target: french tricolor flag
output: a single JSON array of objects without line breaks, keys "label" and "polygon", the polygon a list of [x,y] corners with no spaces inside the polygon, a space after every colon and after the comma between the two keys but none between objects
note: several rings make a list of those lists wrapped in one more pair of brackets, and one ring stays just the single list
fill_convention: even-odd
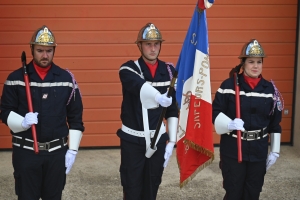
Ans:
[{"label": "french tricolor flag", "polygon": [[210,72],[209,49],[206,13],[206,9],[212,6],[215,0],[199,0],[195,9],[177,64],[176,69],[178,72],[176,91],[176,97],[180,110],[179,123],[177,135],[177,157],[180,173],[180,187],[182,187],[195,177],[198,172],[213,162],[214,156],[213,136],[212,127],[212,104],[211,93]]}]

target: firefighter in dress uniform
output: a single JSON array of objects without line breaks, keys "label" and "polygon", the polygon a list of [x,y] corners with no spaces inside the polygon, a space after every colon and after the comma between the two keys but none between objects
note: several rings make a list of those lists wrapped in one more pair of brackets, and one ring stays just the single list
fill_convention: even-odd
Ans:
[{"label": "firefighter in dress uniform", "polygon": [[[240,104],[241,118],[236,118],[235,86],[233,77],[225,80],[217,91],[213,103],[213,121],[217,134],[221,134],[220,149],[220,168],[222,172],[223,180],[223,186],[226,192],[224,199],[229,200],[258,200],[262,189],[266,172],[279,156],[280,150],[281,128],[280,124],[282,116],[282,112],[283,106],[281,102],[282,100],[280,93],[272,81],[268,81],[263,78],[261,74],[263,65],[263,58],[266,57],[263,48],[256,39],[254,39],[244,45],[240,57],[241,63],[237,68],[242,67],[243,71],[238,77],[240,92]],[[238,164],[237,155],[237,137],[236,130],[241,130],[242,148],[242,162]],[[271,146],[269,156],[268,149],[269,134],[271,138]]]},{"label": "firefighter in dress uniform", "polygon": [[[32,103],[34,112],[29,112],[26,96],[23,67],[11,72],[4,84],[3,89],[1,107],[2,120],[10,129],[12,135],[13,153],[12,161],[14,169],[15,187],[15,191],[19,200],[37,200],[41,198],[44,200],[57,200],[61,199],[62,193],[66,180],[66,176],[74,163],[84,128],[82,118],[83,106],[80,92],[77,84],[71,72],[63,69],[53,63],[53,59],[56,45],[56,41],[52,31],[45,26],[43,26],[35,31],[30,42],[30,46],[33,59],[27,66],[27,71],[29,78]],[[34,153],[32,133],[31,127],[35,123],[39,154]]]},{"label": "firefighter in dress uniform", "polygon": [[[178,109],[176,105],[175,91],[171,97],[167,97],[167,90],[170,84],[174,70],[172,64],[164,62],[158,59],[161,47],[163,41],[161,33],[157,27],[152,23],[148,23],[139,31],[136,43],[141,53],[141,57],[137,60],[133,61],[131,60],[125,63],[120,67],[119,74],[122,86],[123,99],[122,103],[121,112],[122,127],[116,133],[120,137],[121,149],[121,162],[120,169],[121,183],[123,187],[124,199],[129,200],[151,200],[156,199],[157,192],[162,178],[163,171],[166,166],[171,155],[176,141],[176,137],[178,118]],[[165,118],[168,126],[168,133],[166,133],[166,129],[164,124],[161,125],[156,145],[156,151],[153,152],[149,146],[157,125],[163,107],[167,107]]]}]

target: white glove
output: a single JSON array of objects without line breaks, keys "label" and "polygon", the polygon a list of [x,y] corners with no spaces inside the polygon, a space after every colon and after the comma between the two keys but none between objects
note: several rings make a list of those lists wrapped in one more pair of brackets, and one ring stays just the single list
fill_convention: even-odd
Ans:
[{"label": "white glove", "polygon": [[38,122],[37,116],[38,114],[37,112],[33,113],[34,112],[30,112],[26,114],[24,120],[22,122],[22,124],[21,124],[24,129],[29,129],[33,124],[37,124]]},{"label": "white glove", "polygon": [[65,166],[67,169],[66,168],[66,173],[67,175],[70,171],[74,162],[75,162],[76,157],[77,153],[77,151],[74,151],[69,149],[66,154],[65,157]]},{"label": "white glove", "polygon": [[267,159],[266,164],[266,170],[268,170],[276,161],[279,156],[279,154],[274,152],[270,152]]},{"label": "white glove", "polygon": [[155,97],[155,101],[161,105],[163,107],[169,107],[172,103],[172,97],[167,97],[168,90],[167,92],[163,94],[157,93]]},{"label": "white glove", "polygon": [[175,143],[174,142],[170,142],[166,145],[164,157],[165,161],[163,165],[163,167],[166,167],[171,156],[174,148]]},{"label": "white glove", "polygon": [[238,118],[235,118],[235,119],[230,122],[229,122],[227,126],[230,131],[234,130],[238,130],[245,131],[244,126],[243,128],[244,123],[242,119]]}]

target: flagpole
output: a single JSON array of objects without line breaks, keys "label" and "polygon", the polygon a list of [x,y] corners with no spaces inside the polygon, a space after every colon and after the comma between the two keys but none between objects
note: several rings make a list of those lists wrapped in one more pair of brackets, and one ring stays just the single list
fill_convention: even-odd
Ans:
[{"label": "flagpole", "polygon": [[[154,137],[152,139],[150,148],[154,150],[155,148],[156,141],[159,134],[159,133],[163,119],[165,116],[167,109],[167,107],[165,107],[163,108],[158,121],[154,135]],[[175,82],[177,78],[178,72],[175,70],[173,74],[173,79],[172,77],[171,83],[168,90],[167,97],[170,97],[172,94],[174,90],[174,88]]]},{"label": "flagpole", "polygon": [[[236,108],[236,118],[240,118],[240,94],[238,78],[238,73],[240,66],[240,65],[236,67],[236,70],[234,74],[235,88],[235,92]],[[239,130],[237,130],[237,141],[238,157],[238,163],[241,163],[242,161],[242,152],[241,147],[242,149],[241,136],[241,131]]]}]

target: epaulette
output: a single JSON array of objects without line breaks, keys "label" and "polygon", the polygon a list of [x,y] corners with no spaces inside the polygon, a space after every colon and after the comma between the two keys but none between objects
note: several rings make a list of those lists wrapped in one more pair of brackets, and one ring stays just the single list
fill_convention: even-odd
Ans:
[{"label": "epaulette", "polygon": [[284,100],[281,94],[275,85],[276,84],[272,81],[274,80],[270,80],[270,81],[272,84],[274,88],[274,93],[273,98],[274,104],[273,102],[273,107],[270,113],[268,114],[270,115],[274,113],[274,110],[277,104],[277,108],[280,112],[281,111],[284,109]]},{"label": "epaulette", "polygon": [[72,81],[73,85],[72,91],[68,100],[68,101],[66,105],[67,105],[69,104],[72,97],[73,96],[74,96],[74,100],[75,102],[75,97],[76,91],[75,93],[76,85],[77,85],[80,96],[81,97],[82,97],[79,87],[75,79],[75,77],[70,70],[66,69],[66,70],[70,75],[72,77]]},{"label": "epaulette", "polygon": [[169,71],[170,80],[172,80],[173,76],[172,72],[170,68],[170,66],[174,67],[172,68],[175,69],[173,63],[167,62],[164,63],[167,65],[168,73]]}]

